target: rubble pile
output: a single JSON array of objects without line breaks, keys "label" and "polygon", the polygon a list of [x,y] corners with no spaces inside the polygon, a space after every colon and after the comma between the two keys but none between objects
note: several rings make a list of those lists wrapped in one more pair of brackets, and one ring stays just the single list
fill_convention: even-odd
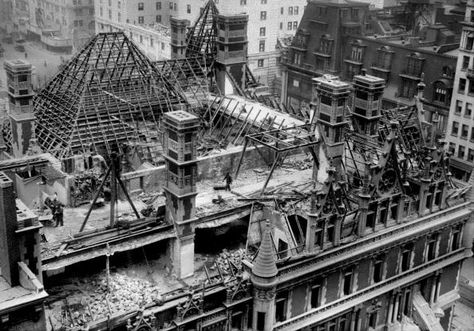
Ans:
[{"label": "rubble pile", "polygon": [[81,293],[77,295],[69,296],[68,301],[64,300],[59,308],[52,311],[51,316],[63,327],[74,327],[86,325],[89,321],[104,319],[119,312],[134,311],[152,304],[160,304],[163,300],[159,293],[160,287],[148,281],[129,277],[119,273],[110,275],[109,281],[109,291],[107,291],[107,279],[105,274],[102,274],[91,281],[81,286]]},{"label": "rubble pile", "polygon": [[[244,248],[241,248],[234,251],[230,251],[225,249],[216,257],[214,265],[209,268],[212,270],[216,270],[219,268],[223,275],[224,276],[228,276],[232,275],[232,271],[234,272],[242,270],[242,260],[245,258],[249,258]],[[230,267],[235,268],[231,271]]]},{"label": "rubble pile", "polygon": [[285,161],[281,166],[282,168],[289,169],[294,169],[303,170],[312,168],[312,162],[310,158],[306,158],[302,160],[300,159],[291,159],[285,160]]}]

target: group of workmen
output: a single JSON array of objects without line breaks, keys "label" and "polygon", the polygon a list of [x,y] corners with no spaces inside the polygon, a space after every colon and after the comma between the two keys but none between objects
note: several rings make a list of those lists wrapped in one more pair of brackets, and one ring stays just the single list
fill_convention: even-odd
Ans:
[{"label": "group of workmen", "polygon": [[62,226],[64,226],[63,216],[64,208],[64,204],[58,200],[60,199],[57,198],[57,194],[56,192],[52,200],[48,197],[45,201],[45,205],[46,205],[51,209],[53,217],[53,222],[55,223],[55,227]]}]

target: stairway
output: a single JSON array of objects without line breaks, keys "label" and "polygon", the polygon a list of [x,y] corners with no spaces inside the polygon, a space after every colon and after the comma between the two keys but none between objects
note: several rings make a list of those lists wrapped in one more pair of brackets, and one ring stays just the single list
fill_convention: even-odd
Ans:
[{"label": "stairway", "polygon": [[413,297],[413,307],[414,311],[413,313],[413,317],[415,321],[419,326],[422,330],[439,331],[444,331],[444,330],[439,321],[436,317],[434,312],[419,290],[414,292]]}]

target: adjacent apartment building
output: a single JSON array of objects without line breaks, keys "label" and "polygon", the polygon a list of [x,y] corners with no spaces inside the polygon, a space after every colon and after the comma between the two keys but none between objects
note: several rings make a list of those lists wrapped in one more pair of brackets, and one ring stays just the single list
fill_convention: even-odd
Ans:
[{"label": "adjacent apartment building", "polygon": [[95,33],[94,12],[94,0],[65,0],[61,1],[53,0],[28,0],[28,11],[29,15],[28,24],[28,34],[33,38],[40,40],[49,50],[72,52],[81,48]]},{"label": "adjacent apartment building", "polygon": [[376,35],[372,29],[373,23],[382,23],[386,28],[397,25],[381,18],[371,16],[368,3],[345,1],[334,1],[310,0],[286,57],[282,57],[282,102],[297,109],[309,105],[311,98],[312,78],[327,74],[338,75],[344,80],[350,82],[354,75],[360,74],[364,71],[385,80],[386,86],[384,93],[384,108],[390,108],[398,105],[414,105],[418,84],[423,81],[425,85],[424,97],[422,101],[426,112],[425,116],[428,121],[437,120],[440,130],[446,130],[456,63],[456,51],[458,44],[456,37],[445,25],[433,23],[423,28],[423,33],[416,35],[404,32],[398,34]]},{"label": "adjacent apartment building", "polygon": [[459,178],[468,178],[472,170],[474,163],[474,124],[473,115],[474,93],[474,0],[469,0],[466,5],[465,19],[462,23],[463,27],[461,40],[458,57],[452,98],[446,137],[449,151],[453,154],[451,160],[451,166],[453,175]]},{"label": "adjacent apartment building", "polygon": [[[191,26],[198,18],[207,1],[203,0],[148,1],[140,0],[97,0],[95,6],[97,32],[124,30],[128,36],[136,42],[144,52],[154,60],[170,58],[171,54],[169,46],[169,32],[165,29],[170,26],[170,17],[188,19]],[[297,29],[305,8],[307,0],[295,0],[290,3],[283,1],[253,0],[208,0],[214,1],[220,13],[225,15],[245,13],[249,16],[248,31],[249,40],[248,49],[248,64],[257,80],[264,84],[271,84],[277,74],[280,54],[276,47],[278,38],[293,35]]]}]

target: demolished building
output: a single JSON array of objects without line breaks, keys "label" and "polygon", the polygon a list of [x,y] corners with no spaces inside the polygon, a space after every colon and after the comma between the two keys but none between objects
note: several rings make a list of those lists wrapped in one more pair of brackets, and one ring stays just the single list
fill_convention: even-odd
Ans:
[{"label": "demolished building", "polygon": [[[82,280],[77,302],[70,294],[63,304],[61,299],[49,304],[61,306],[60,313],[47,312],[62,328],[98,330],[312,330],[427,329],[440,330],[448,324],[458,297],[456,280],[462,261],[472,255],[473,211],[472,184],[453,179],[449,171],[449,157],[444,151],[442,134],[423,118],[423,83],[419,83],[416,105],[382,110],[383,79],[365,74],[354,76],[353,87],[332,75],[312,79],[311,107],[306,110],[290,109],[269,98],[264,101],[249,91],[253,81],[245,65],[245,14],[229,17],[215,14],[208,8],[209,17],[220,22],[203,31],[171,36],[191,41],[216,55],[190,56],[151,64],[122,33],[99,34],[36,98],[37,138],[42,148],[59,158],[73,158],[80,165],[94,152],[109,160],[107,151],[119,151],[125,157],[124,145],[145,144],[151,148],[163,142],[152,167],[132,168],[129,172],[117,173],[129,190],[152,177],[156,180],[155,190],[165,191],[156,212],[149,217],[132,217],[130,221],[98,222],[90,227],[74,218],[76,233],[48,246],[41,254],[45,283],[50,285],[81,269],[106,267],[106,278]],[[113,272],[109,264],[136,252],[146,256],[154,251],[162,254],[167,262],[150,273],[175,275],[180,281],[154,285]],[[219,183],[228,172],[235,178],[231,191],[220,190]],[[51,87],[61,88],[68,107],[48,94]],[[53,123],[67,126],[72,135],[56,136]],[[200,253],[210,246],[223,252],[216,257]],[[67,75],[67,86],[77,86],[83,95],[59,82]],[[240,241],[239,250],[230,250],[231,239]],[[204,33],[216,33],[222,38],[198,38]],[[146,94],[143,105],[132,97]],[[78,173],[85,168],[76,166],[70,173]],[[144,132],[147,126],[161,130]],[[123,43],[128,53],[119,54]],[[143,63],[149,70],[138,73]],[[56,122],[47,121],[52,111]],[[198,43],[217,42],[216,47]],[[79,66],[81,75],[71,75]],[[153,101],[167,106],[155,108]]]}]

